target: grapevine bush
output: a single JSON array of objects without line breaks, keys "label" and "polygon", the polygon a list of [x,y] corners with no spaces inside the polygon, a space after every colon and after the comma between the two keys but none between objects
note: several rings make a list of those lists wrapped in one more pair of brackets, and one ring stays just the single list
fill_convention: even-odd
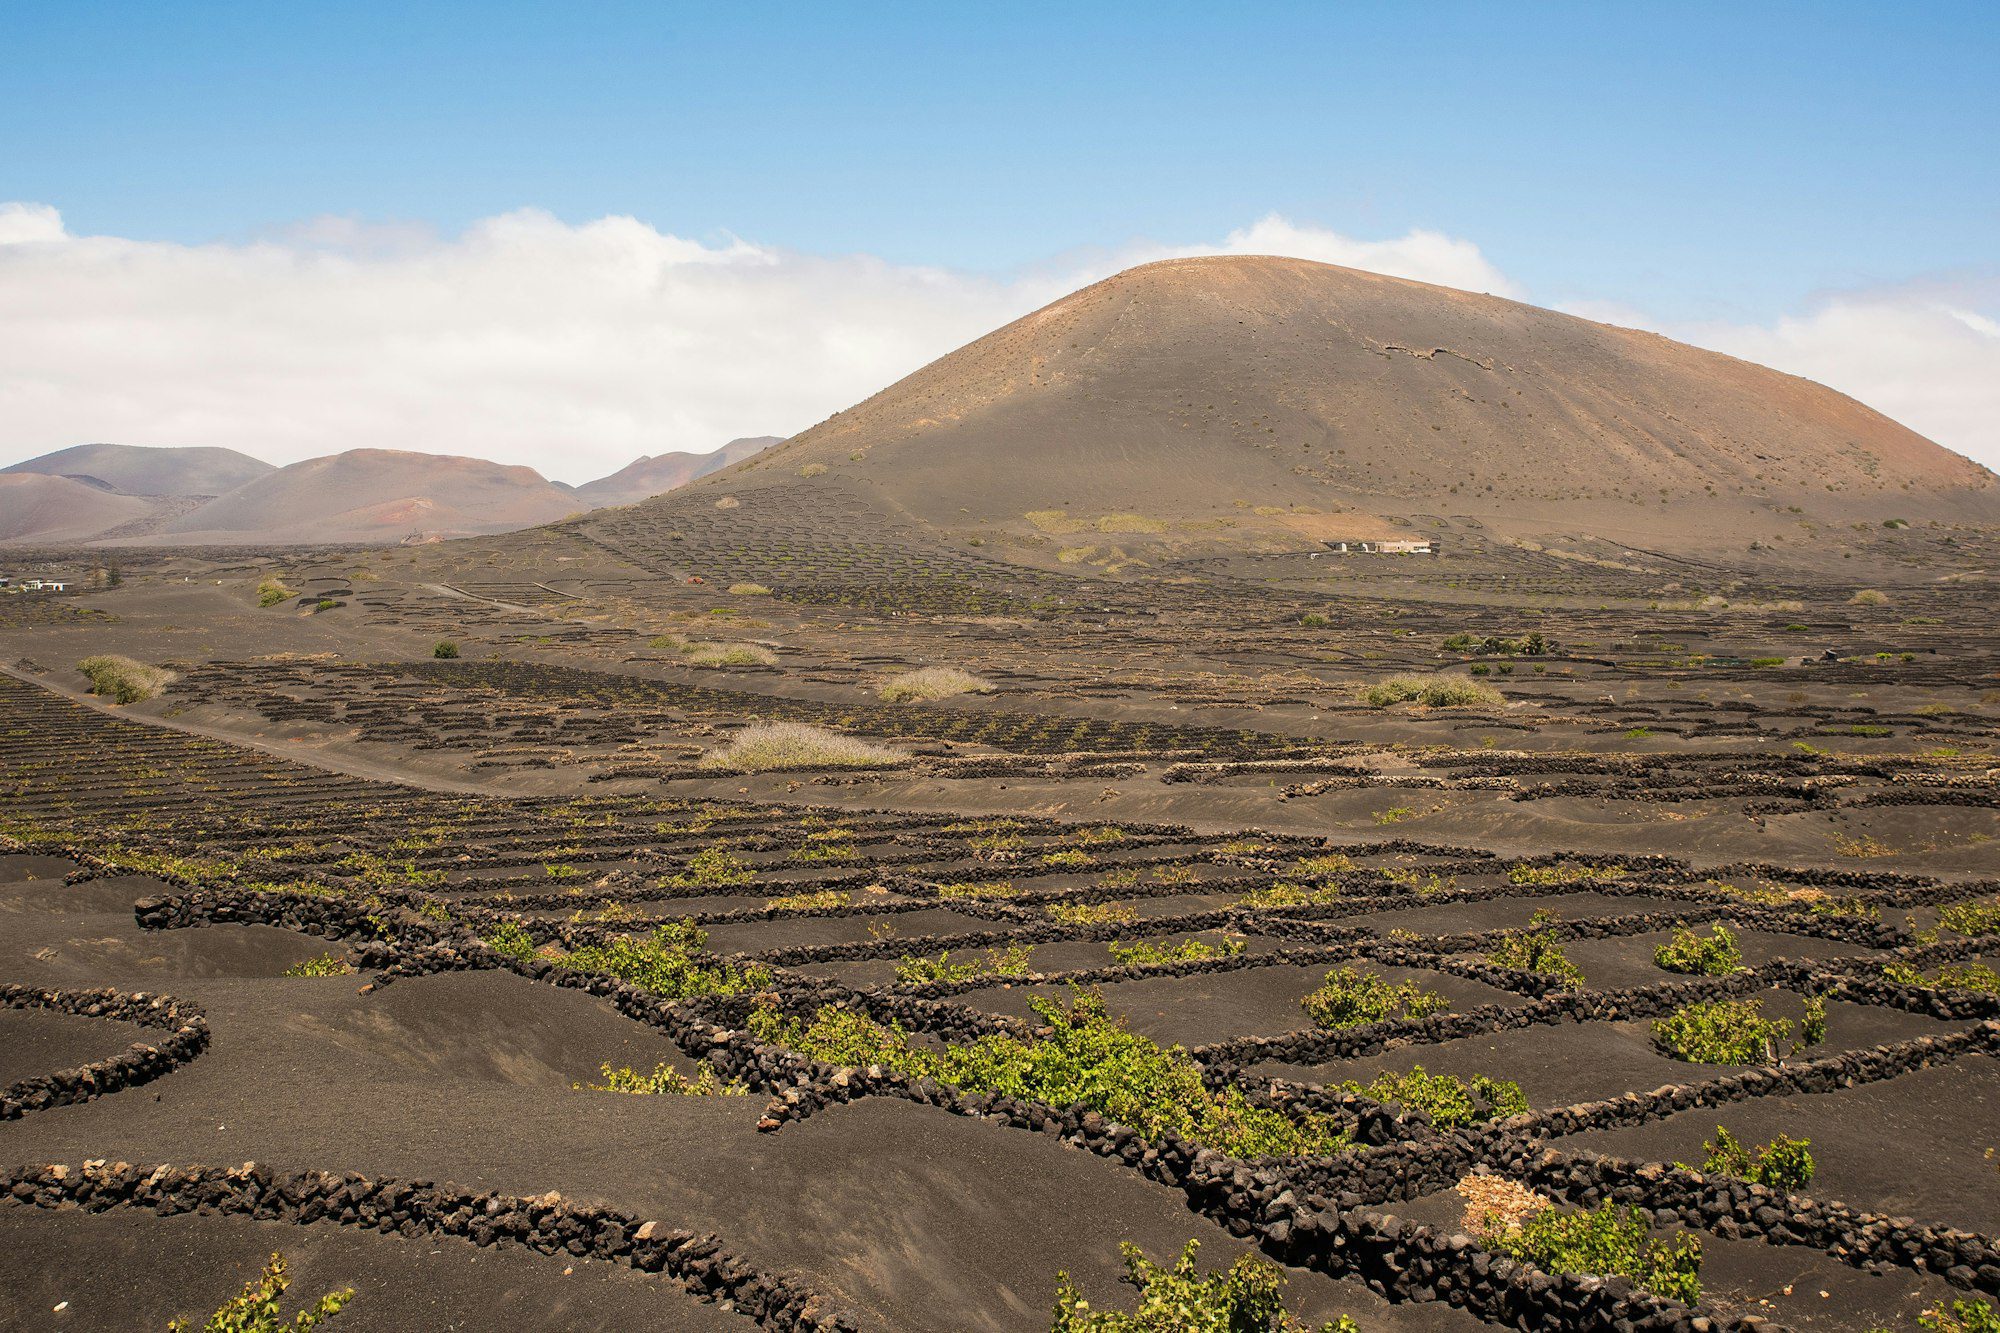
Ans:
[{"label": "grapevine bush", "polygon": [[561,966],[605,973],[668,998],[747,993],[770,983],[771,973],[762,966],[729,964],[700,956],[708,935],[688,919],[660,924],[646,940],[622,935],[603,944],[581,947],[558,960]]},{"label": "grapevine bush", "polygon": [[[1285,1278],[1279,1266],[1255,1254],[1243,1254],[1226,1271],[1198,1274],[1194,1263],[1200,1242],[1191,1239],[1171,1269],[1152,1262],[1138,1246],[1126,1242],[1120,1247],[1128,1269],[1125,1280],[1140,1291],[1138,1308],[1132,1313],[1093,1310],[1066,1271],[1060,1271],[1051,1333],[1315,1333],[1284,1309],[1282,1293]],[[1337,1321],[1319,1325],[1316,1333],[1360,1333],[1357,1323],[1343,1315]]]},{"label": "grapevine bush", "polygon": [[242,1292],[214,1311],[198,1328],[191,1319],[179,1318],[169,1322],[169,1333],[283,1333],[287,1330],[304,1333],[337,1315],[356,1294],[352,1287],[328,1293],[300,1311],[290,1323],[284,1320],[280,1308],[280,1299],[290,1283],[283,1255],[274,1252],[259,1277],[246,1284]]},{"label": "grapevine bush", "polygon": [[1340,1086],[1380,1102],[1401,1104],[1406,1113],[1420,1110],[1439,1128],[1449,1128],[1469,1123],[1524,1113],[1530,1109],[1527,1099],[1516,1082],[1476,1074],[1469,1084],[1455,1075],[1430,1075],[1422,1065],[1413,1066],[1407,1073],[1384,1072],[1366,1084],[1351,1080]]},{"label": "grapevine bush", "polygon": [[1657,1296],[1693,1304],[1700,1299],[1699,1272],[1702,1252],[1699,1238],[1685,1232],[1664,1240],[1653,1237],[1650,1217],[1643,1208],[1605,1203],[1590,1212],[1568,1213],[1552,1207],[1530,1216],[1516,1228],[1491,1230],[1480,1238],[1489,1246],[1532,1262],[1549,1271],[1624,1277]]},{"label": "grapevine bush", "polygon": [[[1671,1057],[1692,1063],[1741,1065],[1777,1061],[1781,1056],[1780,1048],[1789,1042],[1793,1024],[1788,1020],[1764,1018],[1760,999],[1721,999],[1692,1002],[1650,1025],[1655,1044]],[[1826,1021],[1824,996],[1808,997],[1799,1042],[1790,1046],[1793,1052],[1824,1041]]]},{"label": "grapevine bush", "polygon": [[1331,1154],[1349,1149],[1347,1135],[1328,1118],[1307,1111],[1296,1118],[1251,1102],[1239,1088],[1210,1089],[1203,1083],[1201,1067],[1180,1046],[1162,1047],[1110,1016],[1099,993],[1079,989],[1067,1006],[1042,997],[1029,1002],[1049,1028],[1031,1039],[991,1033],[966,1044],[921,1045],[899,1024],[884,1025],[851,1010],[826,1005],[807,1020],[784,1016],[769,1005],[751,1011],[751,1034],[831,1065],[858,1067],[874,1065],[975,1092],[1000,1093],[1058,1107],[1083,1106],[1155,1139],[1168,1133],[1237,1157]]},{"label": "grapevine bush", "polygon": [[1744,1145],[1724,1127],[1718,1125],[1715,1138],[1704,1142],[1705,1161],[1699,1169],[1706,1173],[1725,1175],[1775,1189],[1794,1191],[1808,1186],[1816,1173],[1816,1165],[1809,1151],[1810,1139],[1793,1139],[1782,1134],[1767,1144],[1753,1149]]},{"label": "grapevine bush", "polygon": [[1243,940],[1227,939],[1212,942],[1192,937],[1176,942],[1158,943],[1143,941],[1128,944],[1113,942],[1108,945],[1108,950],[1118,964],[1129,966],[1158,966],[1174,963],[1217,959],[1241,954],[1247,946]]},{"label": "grapevine bush", "polygon": [[1555,978],[1564,990],[1580,989],[1585,983],[1584,973],[1566,956],[1556,928],[1557,917],[1544,908],[1531,915],[1528,929],[1504,932],[1500,940],[1487,954],[1487,960],[1497,965]]},{"label": "grapevine bush", "polygon": [[1656,949],[1654,956],[1655,964],[1663,970],[1688,975],[1721,976],[1743,970],[1742,955],[1734,934],[1718,923],[1706,939],[1687,927],[1675,930],[1670,941]]},{"label": "grapevine bush", "polygon": [[1449,1001],[1437,992],[1427,990],[1413,980],[1394,984],[1377,975],[1362,973],[1350,966],[1329,972],[1320,986],[1301,1000],[1301,1006],[1320,1028],[1336,1029],[1383,1021],[1398,1017],[1416,1018],[1449,1010]]}]

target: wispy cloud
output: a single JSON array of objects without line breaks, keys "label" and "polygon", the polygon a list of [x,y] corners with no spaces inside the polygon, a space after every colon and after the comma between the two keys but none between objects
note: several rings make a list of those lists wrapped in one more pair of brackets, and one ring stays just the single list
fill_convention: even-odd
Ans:
[{"label": "wispy cloud", "polygon": [[[668,235],[628,216],[571,224],[531,209],[487,219],[457,235],[320,218],[238,244],[187,245],[70,234],[53,207],[0,203],[0,462],[87,440],[231,446],[278,463],[361,446],[479,455],[579,481],[664,449],[711,449],[734,435],[796,432],[940,355],[1076,287],[1143,259],[1202,253],[1274,253],[1333,262],[1495,294],[1524,295],[1471,241],[1426,230],[1372,241],[1270,215],[1205,246],[1143,245],[1000,279],[855,256],[802,255],[732,238],[704,241]],[[1990,293],[1911,291],[1829,304],[1766,328],[1663,330],[1826,381],[1989,463],[2000,460],[2000,336],[1992,329]]]}]

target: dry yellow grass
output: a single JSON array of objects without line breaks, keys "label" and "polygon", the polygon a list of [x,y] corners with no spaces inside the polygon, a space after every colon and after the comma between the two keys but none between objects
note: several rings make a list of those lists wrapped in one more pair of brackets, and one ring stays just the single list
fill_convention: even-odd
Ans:
[{"label": "dry yellow grass", "polygon": [[1405,702],[1419,703],[1429,707],[1504,706],[1504,698],[1498,690],[1465,677],[1453,675],[1426,676],[1418,675],[1398,675],[1362,688],[1361,698],[1372,707],[1386,707]]},{"label": "dry yellow grass", "polygon": [[731,741],[704,756],[699,762],[702,768],[743,772],[762,772],[795,769],[862,768],[891,766],[907,758],[902,752],[850,736],[801,723],[775,722],[754,724],[737,733]]},{"label": "dry yellow grass", "polygon": [[91,681],[92,693],[120,704],[127,704],[152,698],[177,678],[176,673],[161,667],[148,665],[126,656],[105,654],[88,657],[79,661],[77,666]]},{"label": "dry yellow grass", "polygon": [[995,688],[992,683],[956,667],[924,667],[887,678],[878,687],[879,696],[888,702],[930,701],[969,693],[989,693]]}]

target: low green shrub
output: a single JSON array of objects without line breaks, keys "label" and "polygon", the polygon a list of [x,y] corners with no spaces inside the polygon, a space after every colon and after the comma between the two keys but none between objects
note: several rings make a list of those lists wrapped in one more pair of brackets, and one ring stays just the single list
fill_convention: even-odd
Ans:
[{"label": "low green shrub", "polygon": [[533,957],[537,948],[536,942],[524,925],[516,921],[502,920],[481,935],[482,941],[500,953],[524,961]]},{"label": "low green shrub", "polygon": [[666,882],[673,887],[727,888],[749,884],[754,878],[754,872],[746,860],[721,846],[710,846],[694,854],[680,871]]},{"label": "low green shrub", "polygon": [[1782,1134],[1768,1143],[1753,1149],[1740,1142],[1724,1126],[1718,1126],[1714,1140],[1703,1141],[1705,1160],[1699,1169],[1705,1173],[1724,1175],[1779,1190],[1796,1191],[1808,1186],[1816,1173],[1816,1165],[1809,1151],[1810,1140],[1791,1138]]},{"label": "low green shrub", "polygon": [[1058,903],[1047,904],[1043,911],[1052,922],[1068,925],[1130,924],[1138,919],[1137,909],[1130,904],[1116,903]]},{"label": "low green shrub", "polygon": [[1384,1072],[1366,1084],[1350,1080],[1340,1085],[1346,1090],[1356,1092],[1380,1102],[1399,1104],[1407,1111],[1422,1111],[1441,1129],[1520,1114],[1530,1109],[1528,1101],[1516,1082],[1476,1074],[1470,1083],[1454,1075],[1430,1075],[1421,1064],[1404,1073]]},{"label": "low green shrub", "polygon": [[1491,687],[1464,677],[1445,675],[1402,675],[1392,677],[1364,688],[1360,696],[1369,706],[1381,708],[1407,702],[1437,708],[1482,706],[1497,707],[1504,705],[1504,696]]},{"label": "low green shrub", "polygon": [[[1650,1024],[1654,1043],[1670,1057],[1693,1063],[1739,1065],[1774,1062],[1781,1057],[1780,1047],[1789,1042],[1793,1024],[1788,1020],[1763,1018],[1760,999],[1721,999],[1693,1002]],[[1824,1039],[1824,998],[1809,997],[1802,1041],[1791,1048],[1795,1051]]]},{"label": "low green shrub", "polygon": [[749,1095],[749,1087],[739,1080],[723,1081],[712,1067],[703,1066],[692,1079],[681,1074],[668,1064],[660,1062],[651,1072],[643,1072],[628,1066],[615,1067],[607,1061],[600,1068],[604,1083],[592,1085],[590,1090],[616,1092],[639,1095],[669,1095],[699,1097],[740,1097]]},{"label": "low green shrub", "polygon": [[104,654],[83,658],[76,666],[91,681],[91,693],[121,705],[152,699],[177,678],[176,673],[160,667],[148,665],[122,655]]},{"label": "low green shrub", "polygon": [[732,595],[743,596],[772,596],[772,590],[767,586],[750,582],[740,582],[730,586],[728,590]]},{"label": "low green shrub", "polygon": [[1443,995],[1425,989],[1413,979],[1394,984],[1377,975],[1359,972],[1349,965],[1327,973],[1321,985],[1299,1002],[1307,1014],[1320,1028],[1337,1029],[1400,1018],[1416,1018],[1449,1010],[1450,1003]]},{"label": "low green shrub", "polygon": [[1949,1307],[1939,1307],[1924,1311],[1919,1317],[1919,1325],[1936,1333],[2000,1333],[2000,1314],[1990,1302],[1980,1298],[1959,1298],[1953,1300]]},{"label": "low green shrub", "polygon": [[1669,942],[1656,949],[1653,960],[1663,970],[1686,975],[1721,976],[1743,970],[1743,958],[1734,935],[1724,925],[1716,924],[1706,939],[1687,927],[1676,929]]},{"label": "low green shrub", "polygon": [[1585,983],[1584,973],[1566,955],[1556,928],[1557,917],[1544,908],[1532,914],[1527,929],[1506,931],[1486,955],[1488,962],[1553,978],[1566,990],[1580,989]]},{"label": "low green shrub", "polygon": [[447,640],[441,640],[436,642],[433,648],[433,657],[437,659],[457,659],[460,655],[460,650],[455,641]]},{"label": "low green shrub", "polygon": [[1083,1105],[1152,1139],[1168,1132],[1236,1157],[1331,1154],[1349,1149],[1348,1136],[1332,1119],[1306,1111],[1295,1117],[1252,1103],[1239,1088],[1207,1088],[1200,1065],[1180,1047],[1164,1047],[1131,1031],[1109,1014],[1099,993],[1074,990],[1068,1006],[1039,996],[1029,1003],[1048,1028],[1029,1039],[992,1033],[966,1044],[919,1045],[900,1025],[884,1025],[851,1010],[826,1005],[807,1020],[788,1017],[765,1005],[751,1011],[750,1033],[831,1065],[878,1065],[974,1092],[998,1092],[1058,1107]]},{"label": "low green shrub", "polygon": [[278,576],[272,575],[264,578],[257,586],[259,608],[267,608],[277,605],[298,595],[296,591],[286,586]]},{"label": "low green shrub", "polygon": [[246,1284],[241,1293],[217,1309],[199,1327],[189,1318],[176,1318],[167,1325],[170,1333],[300,1333],[316,1328],[339,1313],[356,1296],[353,1287],[329,1292],[286,1322],[280,1308],[280,1299],[290,1283],[283,1255],[274,1252],[259,1277]]},{"label": "low green shrub", "polygon": [[1211,941],[1191,937],[1174,943],[1141,941],[1128,944],[1114,942],[1108,943],[1108,950],[1117,963],[1126,966],[1155,966],[1236,956],[1244,951],[1246,943],[1239,939],[1226,939]]},{"label": "low green shrub", "polygon": [[948,949],[934,956],[905,955],[898,961],[895,971],[895,981],[907,984],[967,980],[987,976],[1024,976],[1030,972],[1030,960],[1033,946],[1024,944],[986,950],[982,956],[954,962]]},{"label": "low green shrub", "polygon": [[938,896],[945,899],[1000,899],[1017,897],[1021,891],[1012,884],[1005,882],[956,882],[937,885]]},{"label": "low green shrub", "polygon": [[2000,972],[1982,962],[1974,961],[1966,964],[1944,964],[1937,969],[1935,975],[1927,978],[1919,969],[1904,963],[1887,963],[1883,970],[1886,979],[1900,985],[1933,989],[1960,989],[2000,996]]},{"label": "low green shrub", "polygon": [[805,890],[768,899],[765,904],[765,909],[770,911],[797,912],[848,906],[852,904],[852,896],[848,891],[827,889],[823,890]]},{"label": "low green shrub", "polygon": [[1238,901],[1239,906],[1254,908],[1273,908],[1320,905],[1336,902],[1341,899],[1341,890],[1338,885],[1326,884],[1308,885],[1290,881],[1278,881],[1266,888],[1245,893]]},{"label": "low green shrub", "polygon": [[579,948],[556,960],[563,967],[606,973],[638,987],[669,998],[747,993],[768,985],[772,977],[768,969],[756,964],[729,964],[700,955],[707,941],[707,933],[686,918],[660,924],[646,940],[621,935],[604,943]]},{"label": "low green shrub", "polygon": [[283,975],[290,977],[312,978],[348,975],[354,970],[344,958],[331,952],[327,952],[298,962],[284,969]]},{"label": "low green shrub", "polygon": [[1512,637],[1493,635],[1481,637],[1468,633],[1454,634],[1443,641],[1443,646],[1447,651],[1472,653],[1482,656],[1542,656],[1556,650],[1556,645],[1539,632],[1531,632],[1523,636]]},{"label": "low green shrub", "polygon": [[[1066,1270],[1058,1273],[1056,1303],[1050,1333],[1315,1333],[1286,1311],[1281,1293],[1285,1280],[1281,1267],[1254,1253],[1241,1255],[1227,1270],[1200,1275],[1194,1265],[1200,1242],[1190,1239],[1171,1270],[1151,1262],[1139,1247],[1128,1242],[1120,1246],[1127,1266],[1127,1282],[1139,1290],[1138,1308],[1131,1313],[1093,1310]],[[1343,1315],[1333,1322],[1321,1324],[1316,1333],[1360,1333],[1354,1319]]]},{"label": "low green shrub", "polygon": [[1516,1229],[1492,1231],[1480,1237],[1485,1244],[1554,1272],[1620,1276],[1658,1296],[1694,1305],[1702,1293],[1699,1278],[1702,1253],[1699,1237],[1683,1232],[1665,1240],[1654,1237],[1650,1215],[1644,1209],[1605,1202],[1592,1211],[1569,1213],[1552,1207],[1529,1217]]},{"label": "low green shrub", "polygon": [[1942,909],[1939,916],[1940,926],[1955,933],[1969,937],[2000,935],[2000,899],[1984,901],[1972,901],[1953,904]]}]

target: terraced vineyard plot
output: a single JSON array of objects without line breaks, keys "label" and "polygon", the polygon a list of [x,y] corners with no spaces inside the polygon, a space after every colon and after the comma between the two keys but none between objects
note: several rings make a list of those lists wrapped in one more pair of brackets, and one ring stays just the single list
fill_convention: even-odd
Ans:
[{"label": "terraced vineyard plot", "polygon": [[[169,994],[204,1008],[215,1042],[146,1080],[0,1124],[4,1161],[268,1161],[276,1176],[331,1164],[377,1179],[442,1178],[528,1200],[560,1188],[579,1259],[638,1262],[619,1247],[644,1221],[714,1233],[732,1274],[852,1312],[859,1327],[1044,1328],[1059,1266],[1094,1294],[1116,1291],[1119,1237],[1166,1259],[1191,1235],[1220,1263],[1243,1236],[1288,1268],[1298,1308],[1363,1317],[1364,1328],[1694,1326],[1658,1293],[1500,1263],[1497,1240],[1463,1239],[1461,1179],[1486,1171],[1573,1211],[1612,1197],[1667,1210],[1704,1249],[1699,1317],[1863,1327],[1823,1313],[1836,1300],[1904,1326],[1943,1295],[1998,1295],[1975,1131],[1944,1135],[1940,1099],[1979,1104],[2000,1040],[2000,1001],[1976,987],[1994,878],[1980,869],[1991,710],[1958,694],[1949,712],[1846,697],[1869,678],[1931,680],[1927,660],[1850,661],[1780,684],[1678,627],[1603,633],[1627,613],[1579,612],[1551,637],[1604,644],[1539,662],[1440,653],[1467,613],[1356,599],[1339,629],[1299,622],[1326,601],[1283,587],[1096,585],[1003,625],[875,615],[868,567],[824,579],[863,591],[836,614],[883,628],[836,634],[763,552],[717,565],[534,581],[525,568],[414,575],[472,599],[352,582],[364,629],[465,637],[459,662],[240,654],[191,663],[169,696],[119,717],[0,680],[0,790],[7,798],[0,898],[19,931],[15,974],[44,985]],[[666,787],[739,721],[803,720],[898,742],[920,759],[891,787],[809,770],[758,799],[684,799]],[[628,623],[546,618],[644,602],[702,616],[736,576],[768,585],[781,665],[760,676],[660,680]],[[1827,1182],[1737,1205],[1729,1182],[1676,1173],[1720,1122],[1761,1144],[1788,1133],[1825,1141]],[[1742,1061],[1674,1059],[1651,1026],[1699,999],[1757,998],[1790,1032]],[[1503,689],[1503,708],[1376,708],[1353,691],[1383,674],[1477,666]],[[894,708],[874,700],[877,680],[944,655],[1001,682],[999,697]],[[1937,1169],[1865,1198],[1862,1124],[1937,1138]],[[550,797],[425,791],[389,779],[407,754],[467,776],[544,772]],[[1751,975],[1663,971],[1662,946],[1727,930]],[[965,559],[924,568],[1030,605],[1054,587]],[[1653,832],[1708,819],[1740,830],[1720,853],[1700,837],[1638,845],[1607,811],[1644,813]],[[251,716],[279,756],[149,724],[172,712],[208,727]],[[372,739],[358,777],[314,767],[294,737]],[[480,1242],[402,1200],[419,1247]],[[232,1063],[262,1052],[309,1074],[273,1082]],[[1772,1294],[1802,1280],[1836,1293],[1815,1307]],[[734,1307],[783,1328],[782,1300],[753,1297]],[[1826,1036],[1802,1043],[1809,996],[1824,996]],[[49,1048],[49,1079],[98,1054]],[[1073,750],[1105,771],[1065,771],[1047,761]],[[102,1216],[165,1223],[123,1202]],[[1884,1217],[1825,1213],[1828,1196]],[[38,1174],[36,1199],[73,1197]]]}]

